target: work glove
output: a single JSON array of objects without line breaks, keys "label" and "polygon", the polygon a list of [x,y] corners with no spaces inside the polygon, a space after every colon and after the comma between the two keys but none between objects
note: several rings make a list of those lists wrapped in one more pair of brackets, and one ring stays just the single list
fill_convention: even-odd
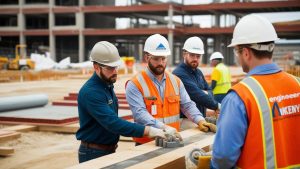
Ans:
[{"label": "work glove", "polygon": [[176,135],[174,136],[180,140],[178,141],[183,141],[183,139],[179,132],[177,132],[173,135]]},{"label": "work glove", "polygon": [[149,132],[148,136],[149,138],[153,138],[158,137],[166,139],[166,132],[165,132],[161,129],[156,128],[152,127],[149,127]]},{"label": "work glove", "polygon": [[210,131],[215,133],[217,129],[216,125],[215,125],[211,123],[206,122],[205,120],[201,120],[198,125],[200,131],[206,132]]},{"label": "work glove", "polygon": [[170,126],[166,125],[164,125],[164,129],[163,129],[168,135],[175,136],[175,138],[177,138],[181,141],[183,141],[182,137],[179,132],[176,132],[178,131],[174,128]]},{"label": "work glove", "polygon": [[166,125],[164,125],[163,129],[166,133],[170,135],[174,135],[177,131],[176,129],[170,126]]}]

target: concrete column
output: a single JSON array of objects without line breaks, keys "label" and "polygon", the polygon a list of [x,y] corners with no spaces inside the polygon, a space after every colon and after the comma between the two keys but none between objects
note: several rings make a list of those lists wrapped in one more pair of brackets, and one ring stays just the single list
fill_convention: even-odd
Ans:
[{"label": "concrete column", "polygon": [[23,2],[26,0],[19,0],[19,6],[18,21],[18,30],[20,31],[19,40],[19,44],[26,44],[26,40],[23,32],[25,29],[25,14],[24,16],[23,11],[22,9],[25,3]]},{"label": "concrete column", "polygon": [[55,36],[53,34],[53,29],[55,25],[55,19],[54,14],[52,10],[53,6],[54,8],[55,2],[55,1],[50,0],[49,3],[49,29],[48,27],[49,31],[49,47],[51,59],[55,60],[54,61],[58,60],[56,58],[56,47]]},{"label": "concrete column", "polygon": [[[79,62],[81,62],[85,61],[85,56],[84,58],[85,52],[85,38],[83,34],[84,26],[85,25],[84,18],[84,13],[80,10],[80,11],[77,15],[76,13],[76,24],[78,28],[79,32],[79,52],[78,54],[79,58]],[[80,8],[84,6],[84,0],[79,0],[79,6]]]},{"label": "concrete column", "polygon": [[216,14],[214,15],[215,19],[215,25],[213,26],[220,27],[220,14]]},{"label": "concrete column", "polygon": [[174,55],[173,57],[173,38],[174,34],[173,36],[173,31],[175,27],[173,23],[173,15],[174,11],[173,10],[173,6],[171,5],[169,5],[168,15],[169,19],[168,24],[168,30],[169,28],[168,36],[169,46],[170,44],[171,55],[168,59],[168,65],[171,66],[173,65],[173,61],[175,57]]},{"label": "concrete column", "polygon": [[138,50],[139,60],[141,64],[143,61],[144,56],[143,53],[143,45],[145,44],[141,43],[143,44],[139,43],[138,46]]}]

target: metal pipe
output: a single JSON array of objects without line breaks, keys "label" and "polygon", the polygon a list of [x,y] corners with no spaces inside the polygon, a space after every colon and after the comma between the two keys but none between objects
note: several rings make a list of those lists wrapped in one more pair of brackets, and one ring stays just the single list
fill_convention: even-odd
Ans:
[{"label": "metal pipe", "polygon": [[4,97],[0,98],[0,112],[12,110],[25,109],[25,108],[40,107],[45,106],[48,102],[48,96],[45,94],[35,94],[33,95],[18,96]]}]

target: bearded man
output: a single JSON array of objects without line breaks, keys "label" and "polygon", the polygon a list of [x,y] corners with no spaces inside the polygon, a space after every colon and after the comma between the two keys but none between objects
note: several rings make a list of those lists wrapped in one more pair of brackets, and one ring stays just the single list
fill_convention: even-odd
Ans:
[{"label": "bearded man", "polygon": [[157,137],[165,138],[165,133],[163,130],[152,127],[129,122],[118,117],[118,100],[113,89],[113,83],[115,83],[117,79],[117,70],[121,62],[118,50],[114,45],[106,41],[100,41],[94,45],[90,56],[94,69],[94,73],[90,79],[83,85],[79,92],[78,99],[78,105],[79,121],[80,127],[76,134],[76,138],[81,141],[78,152],[79,163],[87,161],[113,153],[116,151],[120,135],[131,137],[141,137],[146,136],[150,138]]},{"label": "bearded man", "polygon": [[[180,129],[180,110],[193,122],[198,125],[200,130],[206,132],[211,131],[215,131],[216,127],[214,124],[208,123],[204,120],[202,113],[197,108],[194,102],[190,98],[180,79],[174,75],[165,71],[167,63],[167,57],[171,54],[168,42],[166,38],[158,34],[154,34],[147,38],[144,47],[144,56],[147,63],[147,68],[139,73],[128,82],[126,88],[126,98],[133,114],[135,123],[162,129],[171,135],[176,134]],[[144,138],[133,138],[137,145],[149,142],[151,139],[143,137]]]},{"label": "bearded man", "polygon": [[[184,44],[183,49],[183,63],[179,64],[174,70],[173,73],[180,78],[184,85],[191,99],[195,102],[197,107],[202,114],[206,117],[206,109],[208,108],[217,111],[219,110],[221,105],[214,99],[212,90],[205,79],[203,73],[198,67],[202,57],[204,53],[204,46],[202,40],[198,37],[194,36],[187,39]],[[183,119],[186,118],[182,115]]]}]

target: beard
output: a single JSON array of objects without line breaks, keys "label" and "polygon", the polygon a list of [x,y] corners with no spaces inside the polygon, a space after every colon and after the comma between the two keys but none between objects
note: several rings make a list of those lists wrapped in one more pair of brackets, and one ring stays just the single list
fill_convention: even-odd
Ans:
[{"label": "beard", "polygon": [[242,66],[243,72],[248,73],[249,71],[249,67],[245,62],[243,59],[244,58],[239,58],[239,64]]},{"label": "beard", "polygon": [[192,68],[195,69],[199,66],[199,62],[198,61],[194,61],[188,62],[186,60],[186,64]]},{"label": "beard", "polygon": [[156,75],[162,75],[164,73],[166,66],[160,65],[159,65],[155,67],[149,62],[148,65],[149,69]]},{"label": "beard", "polygon": [[116,82],[117,78],[117,74],[114,74],[109,77],[107,77],[102,73],[104,72],[100,71],[100,78],[104,80],[106,82],[110,84],[112,84]]}]

